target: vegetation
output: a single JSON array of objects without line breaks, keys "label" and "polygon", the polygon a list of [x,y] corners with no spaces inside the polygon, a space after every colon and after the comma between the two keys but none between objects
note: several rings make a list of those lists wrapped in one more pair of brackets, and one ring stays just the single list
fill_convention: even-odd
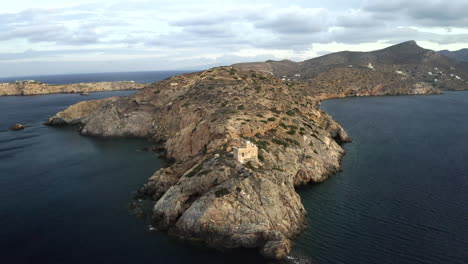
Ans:
[{"label": "vegetation", "polygon": [[211,172],[213,170],[209,169],[206,169],[208,170],[204,170],[200,172],[197,176],[202,176],[207,174]]},{"label": "vegetation", "polygon": [[276,114],[280,114],[282,112],[276,109],[278,108],[274,107],[269,110]]},{"label": "vegetation", "polygon": [[262,162],[264,162],[264,158],[262,154],[258,154],[258,159]]},{"label": "vegetation", "polygon": [[267,146],[269,145],[269,142],[262,140],[258,140],[260,141],[256,141],[254,142],[257,146],[258,147],[262,149],[267,150]]},{"label": "vegetation", "polygon": [[234,75],[238,72],[237,71],[235,68],[231,68],[230,72],[229,70],[230,75]]},{"label": "vegetation", "polygon": [[289,147],[289,143],[286,142],[278,139],[272,139],[272,142],[278,145],[281,145],[285,147]]},{"label": "vegetation", "polygon": [[216,190],[214,193],[217,198],[219,198],[223,196],[228,195],[230,193],[229,190],[226,189],[226,188],[223,188]]},{"label": "vegetation", "polygon": [[293,144],[297,146],[300,146],[300,143],[297,141],[293,139],[289,138],[285,138],[285,142],[286,141],[289,143]]},{"label": "vegetation", "polygon": [[203,163],[198,165],[190,171],[190,172],[185,176],[190,178],[196,175],[201,171],[203,167]]},{"label": "vegetation", "polygon": [[271,169],[283,172],[284,170],[280,168],[276,167],[274,167]]}]

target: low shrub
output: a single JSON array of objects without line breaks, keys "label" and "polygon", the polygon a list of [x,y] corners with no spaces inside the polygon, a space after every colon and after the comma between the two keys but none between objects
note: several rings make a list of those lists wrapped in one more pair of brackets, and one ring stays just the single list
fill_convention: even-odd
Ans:
[{"label": "low shrub", "polygon": [[230,193],[229,190],[226,189],[226,188],[223,188],[216,190],[214,193],[217,198],[219,198],[223,196],[228,195]]},{"label": "low shrub", "polygon": [[187,175],[185,176],[190,178],[196,175],[202,170],[203,166],[203,164],[200,164],[198,165],[187,174]]}]

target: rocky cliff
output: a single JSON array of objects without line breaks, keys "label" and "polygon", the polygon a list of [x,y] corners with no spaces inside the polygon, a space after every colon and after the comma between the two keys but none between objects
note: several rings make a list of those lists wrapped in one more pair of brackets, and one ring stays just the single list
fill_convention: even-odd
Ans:
[{"label": "rocky cliff", "polygon": [[6,83],[0,83],[0,96],[9,95],[37,95],[42,94],[65,93],[85,93],[103,91],[126,90],[131,90],[140,89],[146,86],[146,84],[137,83],[128,81],[114,82],[81,83],[60,85],[55,85],[34,81],[20,81],[22,82]]},{"label": "rocky cliff", "polygon": [[[49,125],[79,124],[81,133],[85,135],[117,137],[142,137],[150,139],[163,147],[166,157],[174,161],[173,165],[156,171],[139,192],[155,201],[152,216],[153,226],[185,239],[202,241],[215,246],[258,248],[262,254],[269,258],[280,259],[288,255],[291,249],[291,240],[304,229],[306,212],[294,187],[312,182],[322,182],[340,169],[340,160],[344,153],[339,143],[351,141],[343,128],[317,106],[320,101],[327,98],[350,96],[349,91],[354,91],[352,95],[367,95],[394,94],[394,88],[399,87],[399,93],[414,94],[430,94],[440,92],[429,85],[420,84],[413,80],[405,80],[399,85],[382,83],[377,79],[369,82],[368,87],[354,87],[343,92],[339,85],[329,92],[325,86],[319,89],[320,79],[315,80],[315,84],[302,81],[285,81],[263,72],[225,67],[220,67],[201,72],[176,76],[151,85],[132,95],[79,103],[50,118]],[[260,148],[258,160],[240,164],[232,155],[233,148],[241,145],[243,139],[250,139]],[[351,78],[357,73],[351,70],[344,78]]]}]

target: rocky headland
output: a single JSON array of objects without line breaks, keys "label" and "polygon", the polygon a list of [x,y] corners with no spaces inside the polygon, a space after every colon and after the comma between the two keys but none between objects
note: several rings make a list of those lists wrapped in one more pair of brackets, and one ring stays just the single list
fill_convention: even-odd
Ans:
[{"label": "rocky headland", "polygon": [[82,83],[68,84],[60,85],[48,84],[37,81],[17,81],[19,82],[4,83],[0,83],[0,96],[15,95],[39,95],[43,94],[66,93],[86,93],[102,91],[129,90],[133,90],[140,89],[146,86],[146,84],[137,83],[130,81],[108,82]]},{"label": "rocky headland", "polygon": [[[140,190],[140,194],[154,200],[151,221],[157,229],[185,239],[201,241],[213,246],[258,248],[265,257],[276,259],[282,259],[290,254],[293,239],[305,228],[306,212],[294,187],[310,183],[319,183],[340,170],[340,161],[345,152],[339,144],[352,141],[343,128],[318,106],[323,99],[351,96],[390,95],[405,94],[439,94],[440,90],[432,84],[409,74],[402,74],[398,70],[380,71],[368,66],[332,67],[307,78],[287,78],[260,68],[251,69],[244,65],[240,68],[222,67],[173,77],[150,85],[132,95],[78,103],[50,118],[48,124],[53,125],[78,125],[81,134],[91,136],[148,138],[163,150],[165,157],[172,161],[171,165],[155,172]],[[240,146],[245,138],[259,146],[258,159],[241,164],[233,156],[233,148]],[[288,62],[283,62],[288,68],[292,65]]]}]

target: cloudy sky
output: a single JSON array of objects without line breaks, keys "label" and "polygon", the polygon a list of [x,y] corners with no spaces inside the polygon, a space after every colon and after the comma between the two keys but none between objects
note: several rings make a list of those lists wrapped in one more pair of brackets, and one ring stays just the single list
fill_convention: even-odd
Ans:
[{"label": "cloudy sky", "polygon": [[333,0],[323,1],[299,0],[255,0],[218,1],[160,0],[111,1],[89,0],[12,0],[3,2],[0,11],[0,77],[48,74],[186,69],[197,69],[246,61],[261,61],[269,59],[289,59],[298,61],[341,50],[365,51],[383,48],[393,44],[413,39],[422,47],[436,50],[445,49],[455,50],[468,47],[468,0],[441,1],[435,0]]}]

